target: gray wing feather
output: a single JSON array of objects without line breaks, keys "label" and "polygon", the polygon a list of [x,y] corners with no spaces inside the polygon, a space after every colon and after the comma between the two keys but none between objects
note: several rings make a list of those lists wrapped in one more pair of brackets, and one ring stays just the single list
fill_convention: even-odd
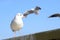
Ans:
[{"label": "gray wing feather", "polygon": [[37,6],[32,10],[32,9],[25,12],[23,15],[26,16],[30,14],[34,14],[33,13],[37,14],[40,9],[41,11],[41,8]]},{"label": "gray wing feather", "polygon": [[22,15],[26,16],[35,12],[32,10],[28,10],[30,11],[27,11]]}]

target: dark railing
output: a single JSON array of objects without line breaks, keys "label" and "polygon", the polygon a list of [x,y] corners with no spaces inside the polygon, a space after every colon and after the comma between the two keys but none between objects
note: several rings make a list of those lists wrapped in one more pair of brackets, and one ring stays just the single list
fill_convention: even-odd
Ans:
[{"label": "dark railing", "polygon": [[4,39],[7,40],[60,40],[60,29],[56,29],[58,30],[54,30],[42,32],[33,34],[22,36],[17,37],[13,38]]}]

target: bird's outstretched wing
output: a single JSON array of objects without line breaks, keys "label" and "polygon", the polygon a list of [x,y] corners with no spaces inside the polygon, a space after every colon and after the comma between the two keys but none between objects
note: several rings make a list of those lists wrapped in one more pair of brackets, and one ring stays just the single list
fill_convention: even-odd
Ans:
[{"label": "bird's outstretched wing", "polygon": [[23,15],[24,16],[26,16],[33,13],[35,11],[31,10],[26,11]]},{"label": "bird's outstretched wing", "polygon": [[60,14],[59,13],[55,13],[57,14],[54,14],[50,16],[49,17],[49,18],[54,17],[60,17]]},{"label": "bird's outstretched wing", "polygon": [[34,13],[37,14],[40,9],[41,11],[41,8],[37,6],[36,7],[32,9],[25,12],[24,12],[23,16],[25,16],[25,17],[30,14]]}]

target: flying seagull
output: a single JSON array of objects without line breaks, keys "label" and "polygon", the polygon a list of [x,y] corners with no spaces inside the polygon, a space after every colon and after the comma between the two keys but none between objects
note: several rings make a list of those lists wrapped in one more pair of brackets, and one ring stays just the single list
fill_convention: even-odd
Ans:
[{"label": "flying seagull", "polygon": [[34,7],[36,8],[33,8],[30,10],[25,11],[23,15],[26,17],[28,15],[33,13],[37,14],[36,15],[40,12],[38,11],[42,9],[38,6]]},{"label": "flying seagull", "polygon": [[49,17],[49,18],[56,17],[60,17],[60,14],[58,13],[56,13],[50,16]]},{"label": "flying seagull", "polygon": [[24,18],[28,15],[33,13],[37,14],[38,12],[41,8],[37,6],[38,7],[35,7],[32,11],[32,9],[27,11],[22,14],[21,13],[17,13],[16,15],[11,22],[11,24],[10,25],[12,30],[15,34],[16,37],[16,31],[20,31],[18,30],[22,29],[23,25],[23,18]]}]

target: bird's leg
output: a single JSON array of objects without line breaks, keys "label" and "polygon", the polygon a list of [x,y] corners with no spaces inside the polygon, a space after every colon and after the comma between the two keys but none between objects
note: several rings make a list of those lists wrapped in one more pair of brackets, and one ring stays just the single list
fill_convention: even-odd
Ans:
[{"label": "bird's leg", "polygon": [[16,40],[16,31],[14,31],[14,40]]},{"label": "bird's leg", "polygon": [[16,37],[16,30],[14,33],[14,37]]}]

